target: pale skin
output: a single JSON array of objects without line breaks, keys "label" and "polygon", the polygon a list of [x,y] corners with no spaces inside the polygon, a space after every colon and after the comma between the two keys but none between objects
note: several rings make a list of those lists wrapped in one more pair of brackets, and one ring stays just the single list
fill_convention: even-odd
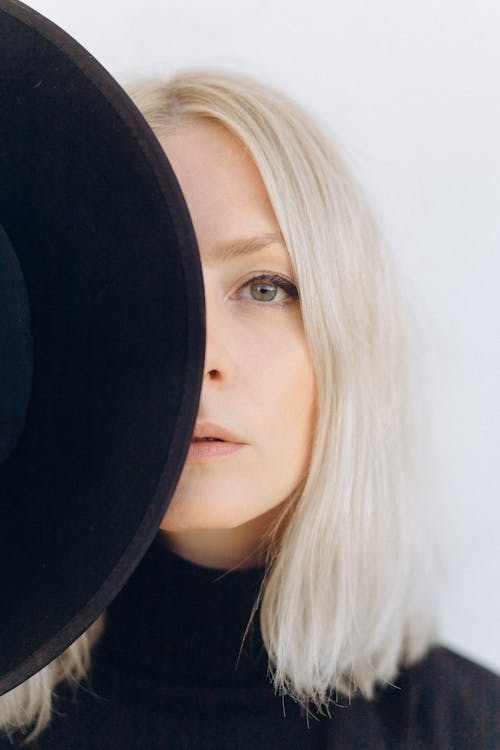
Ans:
[{"label": "pale skin", "polygon": [[[231,430],[245,446],[237,452],[205,463],[187,460],[161,527],[173,552],[198,564],[214,568],[252,567],[264,563],[263,535],[308,471],[315,414],[315,389],[312,363],[303,327],[298,295],[269,280],[254,281],[261,275],[272,274],[297,287],[291,261],[260,174],[246,150],[228,130],[216,121],[201,120],[180,126],[159,139],[172,165],[188,206],[198,242],[203,273],[206,308],[206,350],[198,419],[215,422]],[[235,240],[263,235],[268,237],[257,251],[223,259],[221,250]]]}]

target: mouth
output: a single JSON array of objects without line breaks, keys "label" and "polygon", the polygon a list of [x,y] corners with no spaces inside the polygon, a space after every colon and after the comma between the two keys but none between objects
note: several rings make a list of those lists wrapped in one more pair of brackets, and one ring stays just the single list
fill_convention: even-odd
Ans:
[{"label": "mouth", "polygon": [[193,438],[190,445],[187,457],[187,461],[202,463],[223,458],[235,453],[245,447],[244,444],[231,442],[216,438]]},{"label": "mouth", "polygon": [[227,442],[237,444],[243,442],[240,437],[229,428],[214,421],[208,421],[199,420],[195,425],[192,436],[192,442]]},{"label": "mouth", "polygon": [[227,442],[219,438],[210,437],[206,437],[200,438],[196,437],[192,439],[192,442],[197,442],[195,443],[204,442]]}]

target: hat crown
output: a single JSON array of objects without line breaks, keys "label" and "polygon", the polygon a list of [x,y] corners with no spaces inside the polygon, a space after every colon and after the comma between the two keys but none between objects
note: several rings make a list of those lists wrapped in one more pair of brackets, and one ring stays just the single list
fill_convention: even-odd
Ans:
[{"label": "hat crown", "polygon": [[30,396],[33,362],[32,342],[28,293],[20,265],[12,244],[3,226],[0,223],[0,465],[10,456],[16,445],[23,430]]}]

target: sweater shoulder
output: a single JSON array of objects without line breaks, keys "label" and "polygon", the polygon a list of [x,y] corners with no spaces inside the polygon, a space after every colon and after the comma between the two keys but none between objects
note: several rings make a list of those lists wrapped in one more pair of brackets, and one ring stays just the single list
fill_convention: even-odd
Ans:
[{"label": "sweater shoulder", "polygon": [[390,734],[401,739],[414,737],[416,747],[461,749],[470,748],[477,750],[498,750],[500,746],[500,677],[487,668],[478,664],[446,647],[439,646],[431,649],[420,661],[402,670],[392,687],[382,691],[376,703]]},{"label": "sweater shoulder", "polygon": [[401,673],[401,678],[408,682],[412,682],[416,689],[427,692],[431,688],[435,698],[448,699],[452,702],[456,701],[477,709],[490,705],[494,706],[500,697],[500,676],[491,670],[452,650],[443,646],[435,646],[423,658],[410,667],[405,669]]}]

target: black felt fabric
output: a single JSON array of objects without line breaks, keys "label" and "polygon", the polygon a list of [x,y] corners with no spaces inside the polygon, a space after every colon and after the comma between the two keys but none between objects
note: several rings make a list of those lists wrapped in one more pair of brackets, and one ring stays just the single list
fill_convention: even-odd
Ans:
[{"label": "black felt fabric", "polygon": [[[60,693],[56,705],[59,713],[34,747],[38,750],[239,750],[262,750],[326,748],[348,750],[371,748],[378,750],[493,750],[500,747],[498,712],[500,701],[500,678],[445,648],[434,648],[420,663],[401,673],[393,686],[380,691],[376,700],[369,702],[359,697],[331,708],[331,717],[308,718],[293,701],[275,695],[267,677],[267,661],[257,626],[250,631],[238,661],[240,645],[261,576],[259,569],[226,574],[196,566],[168,552],[161,531],[137,570],[108,609],[106,631],[94,655],[92,673],[73,698],[69,691]],[[0,748],[12,747],[5,739]]]},{"label": "black felt fabric", "polygon": [[80,45],[56,25],[17,0],[0,0],[0,275],[0,572],[0,696],[48,664],[91,624],[120,589],[152,542],[181,474],[196,419],[203,372],[205,337],[203,278],[194,230],[182,192],[162,147],[140,112],[112,76]]}]

